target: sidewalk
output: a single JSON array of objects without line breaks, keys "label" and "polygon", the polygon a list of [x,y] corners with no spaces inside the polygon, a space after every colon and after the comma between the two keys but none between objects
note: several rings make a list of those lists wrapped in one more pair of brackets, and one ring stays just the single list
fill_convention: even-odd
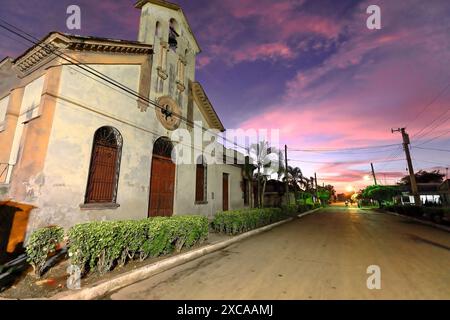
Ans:
[{"label": "sidewalk", "polygon": [[[77,291],[66,292],[60,293],[50,298],[53,300],[90,300],[100,298],[112,292],[160,273],[191,261],[209,254],[223,249],[238,242],[261,233],[268,231],[276,227],[291,221],[295,218],[290,218],[285,220],[233,237],[229,237],[225,240],[221,237],[215,236],[217,241],[203,247],[189,251],[185,253],[163,259],[159,261],[126,273],[119,275],[112,279],[101,281],[93,285]],[[320,210],[320,208],[297,215],[300,218]]]}]

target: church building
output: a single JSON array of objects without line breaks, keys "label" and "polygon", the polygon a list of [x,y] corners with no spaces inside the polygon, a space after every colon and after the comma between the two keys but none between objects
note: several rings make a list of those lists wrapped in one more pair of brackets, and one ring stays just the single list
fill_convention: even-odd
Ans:
[{"label": "church building", "polygon": [[[161,0],[139,0],[135,6],[141,11],[139,35],[138,41],[130,41],[77,36],[53,32],[15,59],[7,58],[0,62],[0,203],[14,203],[33,207],[27,219],[27,234],[39,227],[57,225],[69,228],[75,224],[89,221],[143,219],[147,217],[198,214],[212,217],[218,211],[245,208],[250,202],[249,191],[251,187],[243,166],[234,160],[209,165],[202,155],[189,164],[175,164],[171,157],[177,144],[171,137],[175,129],[183,129],[193,133],[200,122],[203,130],[226,131],[202,86],[195,78],[196,58],[201,49],[180,6]],[[217,158],[226,158],[228,153],[222,152]]]}]

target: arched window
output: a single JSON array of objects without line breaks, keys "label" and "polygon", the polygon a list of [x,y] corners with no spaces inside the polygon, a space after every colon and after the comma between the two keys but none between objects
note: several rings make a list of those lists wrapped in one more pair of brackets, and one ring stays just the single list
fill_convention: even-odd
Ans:
[{"label": "arched window", "polygon": [[156,38],[160,38],[162,35],[161,24],[158,20],[158,22],[156,22],[155,35]]},{"label": "arched window", "polygon": [[156,46],[157,41],[155,40],[160,40],[162,36],[162,31],[161,24],[158,20],[156,23],[155,29],[154,40],[153,44]]},{"label": "arched window", "polygon": [[173,149],[173,145],[169,138],[165,137],[160,137],[155,143],[153,149],[153,155],[156,156],[168,159],[172,159]]},{"label": "arched window", "polygon": [[122,147],[123,140],[121,135],[118,130],[112,127],[102,127],[95,132],[89,174],[88,183],[85,200],[85,204],[102,203],[116,203],[120,167]]},{"label": "arched window", "polygon": [[195,198],[195,202],[198,203],[205,203],[207,200],[207,165],[204,158],[202,156],[198,158],[196,166],[196,181]]},{"label": "arched window", "polygon": [[178,24],[176,20],[174,19],[170,19],[169,24],[169,37],[168,41],[170,49],[174,50],[175,52],[178,46],[178,41],[177,39],[179,36]]}]

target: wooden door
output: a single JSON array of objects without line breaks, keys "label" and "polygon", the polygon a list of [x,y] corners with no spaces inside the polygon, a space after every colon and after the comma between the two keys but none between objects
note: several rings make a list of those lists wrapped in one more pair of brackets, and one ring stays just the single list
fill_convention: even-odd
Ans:
[{"label": "wooden door", "polygon": [[174,195],[175,177],[175,165],[171,159],[166,158],[155,155],[154,154],[152,162],[151,175],[149,209],[149,217],[164,216],[172,216],[173,214]]},{"label": "wooden door", "polygon": [[88,183],[87,202],[90,203],[94,202],[98,203],[113,202],[116,176],[117,154],[117,148],[100,145],[96,145],[94,148],[94,157],[92,161],[92,165],[89,184]]},{"label": "wooden door", "polygon": [[229,175],[224,173],[223,176],[223,211],[228,211],[229,209]]}]

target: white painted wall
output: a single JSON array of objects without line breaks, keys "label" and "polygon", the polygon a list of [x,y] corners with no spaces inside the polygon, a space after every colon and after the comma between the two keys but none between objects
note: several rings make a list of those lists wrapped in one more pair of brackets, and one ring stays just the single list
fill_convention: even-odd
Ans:
[{"label": "white painted wall", "polygon": [[39,109],[44,85],[45,76],[42,76],[28,84],[25,88],[16,128],[12,145],[10,156],[9,164],[14,165],[17,163],[20,144],[24,128],[24,123],[30,121],[38,116],[40,111]]},{"label": "white painted wall", "polygon": [[229,209],[232,210],[244,207],[243,193],[241,187],[242,175],[241,168],[228,165],[207,165],[207,204],[195,204],[196,170],[196,165],[183,165],[178,167],[177,176],[177,192],[175,206],[175,214],[201,214],[212,218],[216,213],[223,210],[223,193],[222,186],[224,173],[229,174]]},{"label": "white painted wall", "polygon": [[5,119],[8,105],[9,101],[9,95],[0,100],[0,132],[5,130]]},{"label": "white painted wall", "polygon": [[[78,223],[95,220],[121,220],[146,218],[148,214],[149,191],[153,145],[160,136],[170,137],[171,133],[163,127],[156,117],[155,107],[151,105],[145,113],[140,111],[135,97],[113,87],[90,75],[80,73],[79,69],[71,66],[63,66],[60,79],[60,86],[44,169],[38,187],[35,191],[37,209],[33,210],[30,220],[29,232],[36,228],[52,224],[60,225],[66,228]],[[144,5],[139,35],[140,40],[155,45],[151,75],[150,100],[154,101],[163,96],[170,96],[176,101],[181,91],[182,99],[181,108],[183,116],[187,117],[188,92],[187,88],[188,80],[195,81],[195,59],[198,49],[181,12],[149,4]],[[84,203],[94,134],[96,130],[103,126],[113,126],[123,135],[123,144],[117,200],[120,207],[116,209],[98,210],[81,210],[80,205]],[[222,173],[229,173],[229,209],[242,208],[244,201],[240,183],[242,179],[241,168],[227,165],[211,165],[208,169],[208,203],[204,205],[195,205],[195,165],[183,165],[177,167],[176,176],[174,210],[174,214],[200,214],[211,216],[222,209]],[[139,91],[140,65],[128,64],[115,65],[91,64],[90,66],[135,91]],[[157,80],[161,78],[157,70],[159,56],[161,52],[160,40],[167,41],[170,18],[175,18],[179,24],[178,51],[168,50],[165,67],[168,77],[164,82],[162,91],[156,89]],[[186,61],[184,82],[186,89],[180,91],[175,82],[180,59]],[[33,85],[26,93],[24,105],[35,105],[39,85]],[[202,121],[204,127],[208,126],[197,106],[194,104],[194,120]],[[161,23],[161,40],[154,37],[156,21]],[[181,128],[186,128],[186,124],[182,123]]]},{"label": "white painted wall", "polygon": [[[30,223],[30,230],[50,224],[56,224],[67,228],[77,223],[96,220],[113,220],[142,219],[147,217],[148,210],[151,163],[154,142],[161,136],[170,136],[156,118],[155,110],[151,108],[146,112],[141,112],[137,107],[137,101],[72,71],[70,66],[64,66],[61,75],[60,96],[64,99],[58,99],[56,106],[52,130],[43,175],[42,184],[36,194],[37,202]],[[112,126],[122,134],[123,144],[117,200],[120,207],[116,209],[96,210],[81,210],[80,205],[84,203],[91,157],[93,138],[96,130],[103,126]],[[174,214],[202,214],[210,217],[222,209],[222,176],[224,172],[230,174],[229,201],[230,210],[243,207],[243,196],[240,184],[242,179],[241,168],[227,165],[212,165],[208,167],[208,203],[203,205],[195,205],[195,165],[179,165],[176,172]],[[101,70],[118,81],[124,81],[132,90],[137,90],[140,69],[135,66],[123,65],[113,66],[101,66]],[[195,120],[204,120],[200,112],[194,108]]]}]

